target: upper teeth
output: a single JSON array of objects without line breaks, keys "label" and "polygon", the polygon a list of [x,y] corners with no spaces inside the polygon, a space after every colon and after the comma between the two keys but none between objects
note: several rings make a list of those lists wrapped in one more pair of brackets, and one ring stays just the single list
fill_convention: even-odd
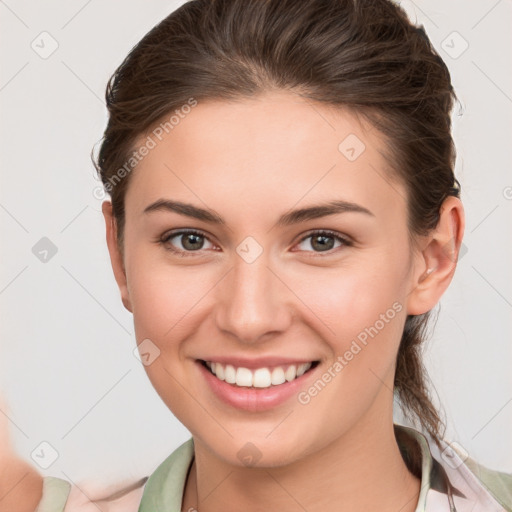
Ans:
[{"label": "upper teeth", "polygon": [[206,364],[217,378],[225,381],[230,384],[234,384],[237,386],[266,388],[272,385],[278,385],[287,381],[289,382],[302,375],[312,366],[312,362],[295,365],[290,365],[285,368],[280,366],[270,369],[266,367],[253,370],[247,368],[241,367],[236,368],[230,364],[224,365],[217,362],[211,362],[207,361]]}]

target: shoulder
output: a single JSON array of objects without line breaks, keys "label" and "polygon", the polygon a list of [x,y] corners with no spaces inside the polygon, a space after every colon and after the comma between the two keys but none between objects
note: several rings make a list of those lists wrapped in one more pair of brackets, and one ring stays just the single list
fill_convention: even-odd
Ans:
[{"label": "shoulder", "polygon": [[[422,483],[428,484],[428,492],[425,511],[445,510],[438,505],[446,503],[446,497],[454,501],[452,509],[462,512],[512,512],[512,473],[491,469],[476,461],[459,443],[442,438],[434,439],[429,435],[409,426],[398,425],[395,432],[405,434],[417,440],[422,452]],[[396,438],[404,445],[404,435]]]},{"label": "shoulder", "polygon": [[117,484],[113,486],[101,487],[96,483],[83,481],[75,485],[63,479],[55,477],[44,477],[43,482],[43,495],[36,512],[96,512],[100,511],[105,512],[137,512],[148,476],[129,484]]},{"label": "shoulder", "polygon": [[150,475],[133,482],[119,482],[114,485],[107,486],[95,480],[83,480],[75,484],[60,478],[51,476],[43,478],[43,494],[36,512],[138,512],[141,506],[145,505],[148,510],[157,510],[153,505],[156,500],[162,500],[167,504],[171,501],[178,506],[181,501],[182,489],[194,452],[193,438],[191,437],[171,453]]},{"label": "shoulder", "polygon": [[448,476],[453,488],[459,492],[459,499],[463,498],[481,506],[483,510],[512,512],[512,473],[503,472],[489,468],[478,462],[473,458],[456,442],[449,442],[443,441],[444,449],[435,457]]},{"label": "shoulder", "polygon": [[43,482],[42,497],[35,512],[61,512],[63,511],[71,489],[71,484],[66,480],[56,477],[48,476],[43,478]]},{"label": "shoulder", "polygon": [[495,500],[508,512],[512,512],[512,474],[491,469],[475,461],[474,459],[467,457],[464,461],[465,465],[478,480],[481,486],[494,497]]}]

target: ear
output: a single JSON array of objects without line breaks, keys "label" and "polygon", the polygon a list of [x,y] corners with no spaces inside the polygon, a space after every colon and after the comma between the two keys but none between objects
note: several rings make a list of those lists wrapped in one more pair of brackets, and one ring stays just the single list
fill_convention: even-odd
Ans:
[{"label": "ear", "polygon": [[117,223],[113,215],[112,203],[109,201],[104,201],[102,204],[102,211],[104,216],[106,227],[106,239],[114,275],[120,291],[123,304],[128,311],[132,312],[132,308],[129,296],[125,269],[122,255],[119,246],[117,236]]},{"label": "ear", "polygon": [[419,315],[432,309],[438,302],[452,280],[456,267],[465,227],[465,220],[463,207],[461,201],[452,195],[444,200],[440,210],[440,217],[437,227],[427,236],[423,238],[421,247],[415,257],[415,262],[413,274],[412,291],[408,294],[407,307],[407,313],[411,315]]}]

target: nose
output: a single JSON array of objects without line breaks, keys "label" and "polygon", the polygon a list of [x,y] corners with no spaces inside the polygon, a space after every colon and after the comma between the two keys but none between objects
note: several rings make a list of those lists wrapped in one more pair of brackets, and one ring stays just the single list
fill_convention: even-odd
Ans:
[{"label": "nose", "polygon": [[277,274],[269,265],[269,261],[264,253],[251,263],[236,255],[233,268],[218,286],[216,306],[216,320],[217,326],[224,334],[234,336],[239,343],[252,344],[260,342],[285,331],[289,326],[292,320],[291,304],[289,300],[292,294]]}]

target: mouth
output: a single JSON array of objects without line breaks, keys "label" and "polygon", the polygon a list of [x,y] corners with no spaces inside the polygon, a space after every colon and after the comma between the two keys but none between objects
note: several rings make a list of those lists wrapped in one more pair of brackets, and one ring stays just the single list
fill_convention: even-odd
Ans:
[{"label": "mouth", "polygon": [[236,367],[230,364],[224,364],[219,362],[207,361],[199,359],[198,362],[212,375],[217,379],[233,386],[233,387],[255,389],[276,388],[296,380],[315,369],[320,364],[319,360],[312,361],[305,363],[279,365],[251,369],[244,367]]}]

